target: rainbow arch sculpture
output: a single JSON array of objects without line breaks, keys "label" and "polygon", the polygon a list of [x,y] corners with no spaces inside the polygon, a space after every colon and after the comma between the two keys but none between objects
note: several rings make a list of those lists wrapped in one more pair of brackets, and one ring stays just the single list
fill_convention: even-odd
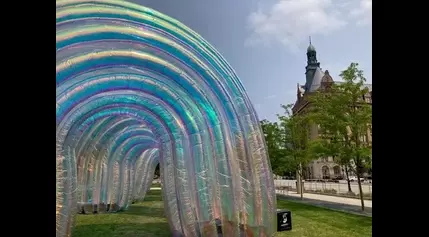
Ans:
[{"label": "rainbow arch sculpture", "polygon": [[244,231],[247,236],[272,236],[275,231],[276,197],[271,169],[257,115],[241,83],[233,70],[216,50],[196,33],[176,20],[151,9],[124,1],[110,0],[56,0],[56,169],[57,173],[56,200],[57,236],[70,236],[74,218],[80,204],[89,202],[96,208],[106,205],[125,210],[134,199],[141,199],[150,187],[156,165],[160,163],[164,207],[173,236],[217,236],[215,220],[221,220],[224,236],[238,236]]}]

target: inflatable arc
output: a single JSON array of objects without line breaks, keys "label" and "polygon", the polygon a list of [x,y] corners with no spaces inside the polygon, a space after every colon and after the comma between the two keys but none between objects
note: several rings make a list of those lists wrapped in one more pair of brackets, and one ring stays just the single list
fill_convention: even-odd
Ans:
[{"label": "inflatable arc", "polygon": [[164,208],[173,236],[217,236],[215,220],[221,220],[224,236],[238,236],[244,231],[247,236],[272,236],[275,231],[276,199],[272,174],[262,133],[256,113],[241,83],[233,70],[216,50],[197,34],[176,20],[148,8],[123,1],[111,0],[57,0],[56,5],[56,164],[57,177],[56,194],[57,237],[70,236],[76,213],[90,203],[94,209],[109,211],[126,210],[133,200],[143,199],[151,184],[155,167],[160,163]]}]

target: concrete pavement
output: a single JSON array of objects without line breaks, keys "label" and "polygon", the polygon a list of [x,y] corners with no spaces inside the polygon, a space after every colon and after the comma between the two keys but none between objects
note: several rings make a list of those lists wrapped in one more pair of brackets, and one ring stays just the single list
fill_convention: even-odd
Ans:
[{"label": "concrete pavement", "polygon": [[340,211],[361,215],[370,216],[372,217],[372,200],[364,200],[365,211],[361,212],[361,204],[360,199],[341,197],[332,196],[315,194],[308,193],[304,193],[302,201],[299,194],[292,191],[280,193],[278,190],[277,195],[279,199],[290,200],[303,203],[317,206]]},{"label": "concrete pavement", "polygon": [[[331,202],[349,205],[361,207],[361,201],[360,199],[352,198],[342,197],[327,195],[323,195],[308,193],[304,193],[303,197],[309,199],[327,202]],[[300,194],[297,194],[299,193],[293,191],[289,191],[287,194],[278,192],[278,194],[280,194],[298,198],[300,198]],[[372,209],[372,201],[370,200],[364,200],[364,203],[366,207],[371,207]]]},{"label": "concrete pavement", "polygon": [[[302,201],[299,194],[293,191],[285,192],[277,190],[277,195],[279,199],[288,200],[326,208],[339,211],[361,215],[370,216],[372,217],[372,200],[364,200],[365,207],[366,207],[364,212],[361,211],[361,206],[360,199],[341,197],[332,196],[315,194],[308,193],[304,193]],[[161,187],[151,187],[150,190],[161,190]]]}]

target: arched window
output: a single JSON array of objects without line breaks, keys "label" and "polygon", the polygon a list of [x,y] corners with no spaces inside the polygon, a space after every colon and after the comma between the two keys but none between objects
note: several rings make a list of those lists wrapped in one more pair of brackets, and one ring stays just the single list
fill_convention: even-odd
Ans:
[{"label": "arched window", "polygon": [[341,170],[340,166],[335,166],[334,169],[334,176],[337,178],[341,176]]},{"label": "arched window", "polygon": [[323,166],[322,169],[323,179],[330,179],[330,174],[329,167],[327,166]]}]

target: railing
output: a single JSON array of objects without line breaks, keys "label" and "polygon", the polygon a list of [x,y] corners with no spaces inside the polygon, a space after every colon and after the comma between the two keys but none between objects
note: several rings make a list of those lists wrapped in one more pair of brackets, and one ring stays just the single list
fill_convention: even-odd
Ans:
[{"label": "railing", "polygon": [[[342,196],[350,196],[359,197],[359,187],[357,182],[351,182],[350,187],[352,192],[350,192],[346,181],[341,181],[340,183],[326,182],[304,182],[304,192],[311,193],[316,193],[329,195]],[[274,180],[275,186],[278,193],[286,192],[291,191],[296,191],[297,183],[296,185],[296,180]],[[362,185],[362,191],[364,198],[368,199],[372,198],[372,183],[363,182]]]}]

